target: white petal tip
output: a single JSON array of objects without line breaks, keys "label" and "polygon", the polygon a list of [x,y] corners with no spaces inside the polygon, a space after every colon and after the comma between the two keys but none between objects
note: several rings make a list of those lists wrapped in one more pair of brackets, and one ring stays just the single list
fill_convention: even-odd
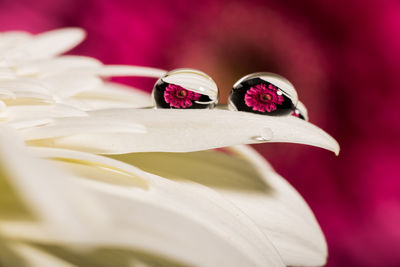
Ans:
[{"label": "white petal tip", "polygon": [[56,33],[61,35],[68,36],[72,39],[76,40],[78,43],[85,39],[86,35],[87,35],[85,30],[81,28],[73,27],[67,27],[69,28],[64,28],[55,30],[45,33],[46,34],[52,34]]}]

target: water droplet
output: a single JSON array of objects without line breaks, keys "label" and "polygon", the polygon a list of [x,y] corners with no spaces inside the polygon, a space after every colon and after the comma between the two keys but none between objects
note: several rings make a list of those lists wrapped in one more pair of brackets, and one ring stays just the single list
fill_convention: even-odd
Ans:
[{"label": "water droplet", "polygon": [[219,94],[217,86],[213,80],[206,74],[200,71],[193,69],[186,68],[184,69],[178,69],[170,71],[158,80],[154,86],[152,94],[154,105],[157,108],[193,109],[209,109],[214,108],[218,101]]},{"label": "water droplet", "polygon": [[278,75],[264,72],[265,73],[253,73],[242,78],[234,85],[229,97],[229,109],[233,110],[251,112],[264,115],[272,115],[277,116],[286,115],[290,115],[294,110],[298,100],[297,93],[292,84],[284,78]]}]

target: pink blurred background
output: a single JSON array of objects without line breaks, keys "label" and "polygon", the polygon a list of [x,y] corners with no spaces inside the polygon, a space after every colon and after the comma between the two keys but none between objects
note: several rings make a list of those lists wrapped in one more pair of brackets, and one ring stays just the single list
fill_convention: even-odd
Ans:
[{"label": "pink blurred background", "polygon": [[[216,1],[154,0],[140,1],[118,0],[27,0],[23,1],[0,0],[0,30],[26,30],[34,33],[66,26],[80,26],[88,31],[88,39],[73,52],[96,57],[106,63],[142,65],[170,69],[181,67],[193,67],[211,74],[222,91],[221,101],[225,102],[232,84],[243,75],[258,71],[268,71],[281,74],[294,83],[302,100],[308,108],[311,121],[331,133],[341,144],[342,150],[339,157],[322,150],[300,145],[274,144],[260,145],[256,147],[273,165],[284,176],[299,190],[314,211],[326,235],[330,251],[328,266],[377,266],[400,267],[400,152],[400,116],[398,107],[400,98],[400,2],[392,0],[360,0],[235,1]],[[151,90],[154,80],[135,80],[126,78],[120,80]]]}]

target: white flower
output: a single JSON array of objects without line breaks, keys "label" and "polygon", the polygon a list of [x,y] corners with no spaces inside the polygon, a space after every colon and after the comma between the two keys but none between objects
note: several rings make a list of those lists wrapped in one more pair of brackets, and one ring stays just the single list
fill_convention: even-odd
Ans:
[{"label": "white flower", "polygon": [[[151,104],[150,96],[138,90],[109,82],[104,78],[121,75],[160,77],[166,71],[149,68],[126,66],[105,66],[93,58],[74,56],[58,56],[80,42],[85,35],[80,29],[62,29],[34,36],[21,32],[0,33],[0,252],[0,266],[92,266],[159,266],[180,265],[203,266],[316,266],[325,264],[327,253],[324,237],[311,211],[299,194],[267,164],[265,160],[249,147],[241,144],[260,143],[260,137],[271,142],[296,142],[322,147],[338,153],[339,147],[335,140],[316,126],[294,117],[272,117],[222,110],[172,110],[137,109]],[[203,150],[230,146],[223,151]]]}]

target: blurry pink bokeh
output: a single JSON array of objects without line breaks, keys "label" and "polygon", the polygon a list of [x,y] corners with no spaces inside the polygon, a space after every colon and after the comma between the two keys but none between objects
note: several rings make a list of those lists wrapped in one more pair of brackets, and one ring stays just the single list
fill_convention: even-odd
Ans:
[{"label": "blurry pink bokeh", "polygon": [[[400,266],[400,174],[399,170],[400,158],[400,101],[400,2],[392,0],[334,1],[303,0],[295,1],[200,1],[190,2],[182,0],[166,1],[159,0],[135,1],[90,0],[86,1],[56,0],[26,1],[2,0],[0,4],[0,30],[26,30],[34,33],[66,26],[78,26],[88,30],[88,40],[73,51],[101,59],[104,63],[142,65],[171,69],[182,67],[193,67],[210,74],[220,86],[223,103],[233,83],[245,74],[258,71],[268,71],[282,74],[295,84],[301,100],[308,106],[311,121],[333,135],[341,143],[342,150],[339,158],[325,151],[300,145],[272,144],[260,145],[256,147],[273,165],[284,176],[299,190],[314,211],[326,235],[330,251],[328,266],[334,267],[351,266],[380,266],[393,267]],[[122,78],[118,80],[151,90],[154,80]]]}]

